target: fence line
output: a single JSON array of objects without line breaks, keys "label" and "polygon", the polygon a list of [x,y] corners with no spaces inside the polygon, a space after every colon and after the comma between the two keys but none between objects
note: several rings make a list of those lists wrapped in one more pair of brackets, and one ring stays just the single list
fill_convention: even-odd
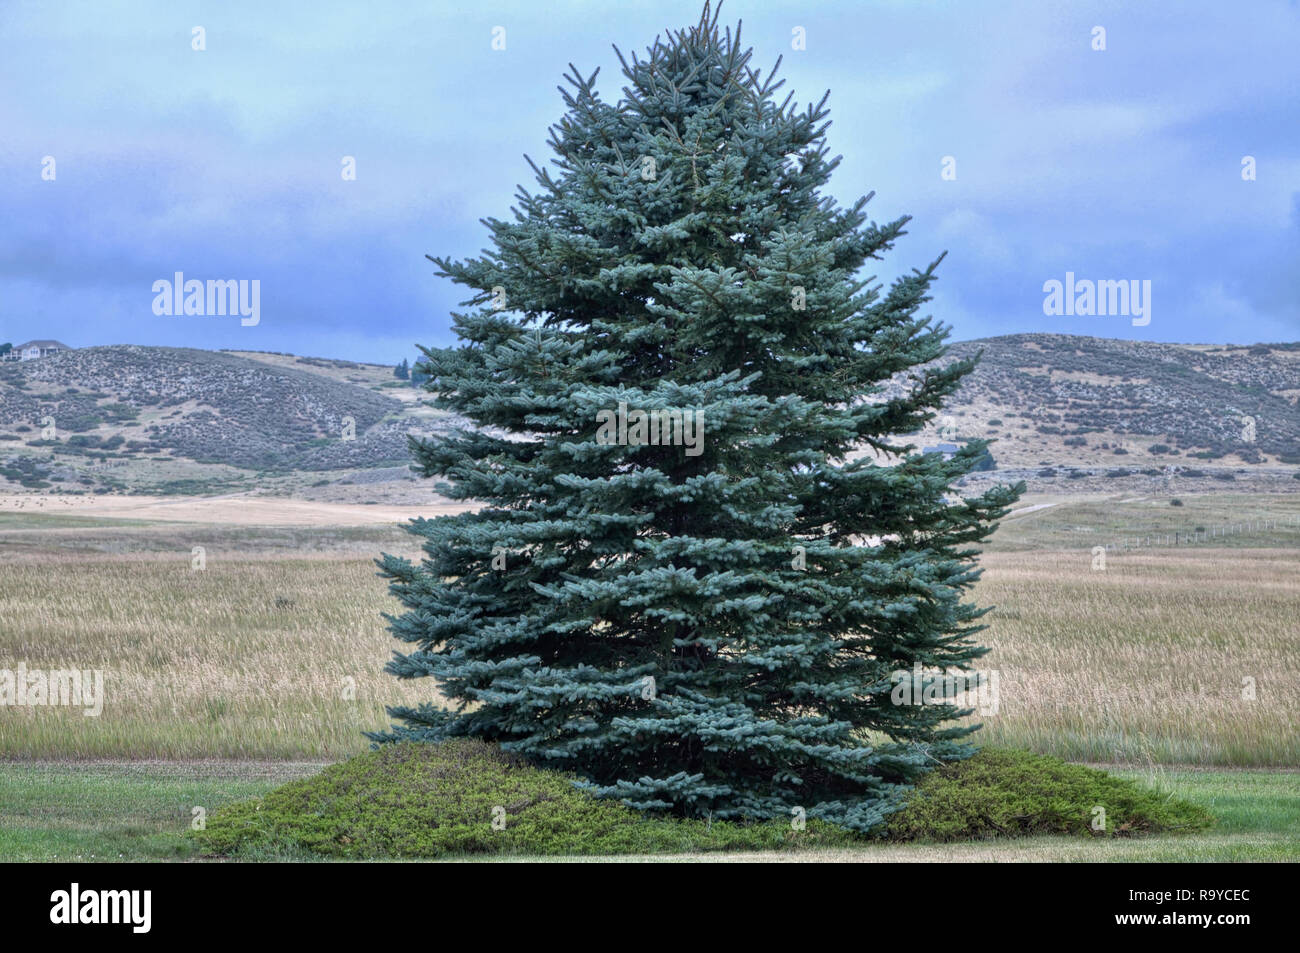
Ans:
[{"label": "fence line", "polygon": [[1255,520],[1228,524],[1203,530],[1177,531],[1170,533],[1155,533],[1124,537],[1118,542],[1103,546],[1106,551],[1120,550],[1124,551],[1161,546],[1178,546],[1210,542],[1216,539],[1224,539],[1234,536],[1252,535],[1276,530],[1279,526],[1300,528],[1300,516],[1294,516],[1288,519]]}]

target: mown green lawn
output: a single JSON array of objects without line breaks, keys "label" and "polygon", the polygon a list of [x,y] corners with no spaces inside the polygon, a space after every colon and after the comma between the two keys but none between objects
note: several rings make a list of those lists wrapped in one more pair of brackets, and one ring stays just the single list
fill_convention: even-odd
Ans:
[{"label": "mown green lawn", "polygon": [[[0,762],[0,861],[147,861],[195,859],[195,852],[186,837],[196,806],[210,812],[220,804],[261,794],[286,781],[316,772],[321,764],[296,762],[9,762]],[[1110,840],[1040,837],[1004,841],[938,845],[866,845],[861,848],[764,854],[700,855],[704,860],[798,860],[979,862],[990,861],[1300,861],[1300,772],[1167,770],[1154,777],[1141,771],[1115,770],[1117,774],[1132,777],[1205,807],[1218,819],[1214,829],[1195,835]],[[479,860],[514,860],[531,858],[475,857]],[[686,861],[693,857],[673,856],[653,859]]]},{"label": "mown green lawn", "polygon": [[287,762],[21,762],[0,762],[0,861],[145,861],[189,859],[195,852],[184,836],[193,821],[195,806],[210,812],[219,804],[259,795],[292,779],[315,773],[322,765]]}]

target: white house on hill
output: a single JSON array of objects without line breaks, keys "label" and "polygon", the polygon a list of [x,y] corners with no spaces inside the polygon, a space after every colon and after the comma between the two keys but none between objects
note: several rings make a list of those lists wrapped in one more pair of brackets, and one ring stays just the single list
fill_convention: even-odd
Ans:
[{"label": "white house on hill", "polygon": [[5,359],[25,361],[49,356],[70,349],[68,346],[58,341],[50,340],[34,340],[15,346]]}]

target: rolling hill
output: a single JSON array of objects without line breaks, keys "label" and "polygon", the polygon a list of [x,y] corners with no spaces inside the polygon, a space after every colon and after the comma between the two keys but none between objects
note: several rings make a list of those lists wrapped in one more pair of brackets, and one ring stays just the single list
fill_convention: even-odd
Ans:
[{"label": "rolling hill", "polygon": [[351,474],[373,479],[377,474],[407,478],[407,434],[428,435],[451,426],[456,418],[423,405],[414,389],[393,378],[391,368],[312,358],[127,345],[72,350],[37,361],[0,364],[0,474],[33,489],[44,483],[100,491],[176,493],[264,488],[293,489],[307,481],[327,484]]},{"label": "rolling hill", "polygon": [[[394,378],[391,367],[295,355],[122,345],[74,350],[33,361],[0,363],[0,491],[178,494],[265,492],[336,501],[408,502],[429,498],[431,487],[408,471],[407,436],[436,434],[457,425],[460,419],[427,406],[425,394]],[[955,343],[947,360],[982,354],[979,365],[944,412],[913,441],[920,447],[990,437],[997,468],[970,481],[1026,479],[1040,489],[1120,489],[1176,474],[1185,488],[1300,489],[1300,343],[1235,346],[1161,344],[1053,334],[1022,334]]]},{"label": "rolling hill", "polygon": [[1052,463],[1111,462],[1105,458],[1128,455],[1167,462],[1174,457],[1246,463],[1300,463],[1300,344],[1258,345],[1247,347],[1177,345],[1061,335],[1024,334],[959,343],[952,348],[953,358],[983,354],[978,368],[963,385],[947,425],[962,432],[964,419],[975,436],[1001,437],[998,457],[1026,464],[1047,452]]}]

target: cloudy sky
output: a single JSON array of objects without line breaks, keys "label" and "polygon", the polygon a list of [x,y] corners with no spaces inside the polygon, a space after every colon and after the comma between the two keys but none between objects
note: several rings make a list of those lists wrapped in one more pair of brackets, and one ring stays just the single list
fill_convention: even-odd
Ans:
[{"label": "cloudy sky", "polygon": [[[465,295],[434,272],[424,253],[471,256],[486,243],[480,217],[507,213],[517,183],[532,180],[522,154],[545,157],[546,129],[563,111],[556,85],[569,64],[602,69],[599,86],[611,100],[622,83],[611,44],[640,51],[665,29],[697,20],[698,0],[342,3],[225,1],[0,3],[0,342],[50,337],[74,346],[132,343],[269,350],[388,362],[414,354],[414,343],[450,344],[448,313]],[[1032,330],[1169,341],[1242,342],[1300,340],[1300,7],[1295,2],[912,2],[725,0],[723,21],[741,20],[758,64],[784,56],[783,74],[802,102],[831,90],[831,148],[845,156],[831,190],[844,203],[875,189],[874,217],[915,216],[909,233],[878,273],[885,281],[948,250],[931,310],[962,339]],[[156,316],[152,284],[179,271],[191,278],[261,279],[261,322],[251,328],[230,317]],[[1079,279],[1151,281],[1151,323],[1136,328],[1127,316],[1045,316],[1043,284],[1070,271]],[[356,181],[341,177],[343,156],[355,156]],[[492,49],[493,27],[505,27],[505,50]],[[206,50],[192,49],[195,26],[203,26]],[[1255,179],[1242,178],[1245,156],[1254,157]],[[791,49],[797,27],[806,34],[806,50]],[[1097,26],[1105,29],[1105,50],[1093,50]]]}]

